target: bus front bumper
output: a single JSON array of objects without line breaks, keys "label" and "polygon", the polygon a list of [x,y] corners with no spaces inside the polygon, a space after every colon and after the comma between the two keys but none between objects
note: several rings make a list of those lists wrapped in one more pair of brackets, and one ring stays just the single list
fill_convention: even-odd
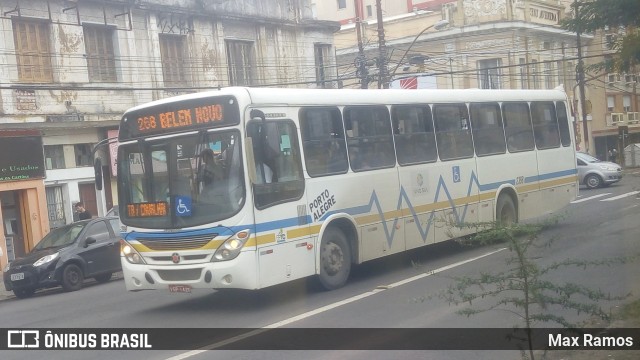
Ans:
[{"label": "bus front bumper", "polygon": [[229,261],[182,265],[178,264],[164,265],[130,264],[125,258],[121,258],[125,284],[128,291],[152,290],[165,290],[185,292],[198,288],[209,289],[235,288],[242,289],[257,289],[258,287],[255,252],[247,251],[239,254],[237,258]]}]

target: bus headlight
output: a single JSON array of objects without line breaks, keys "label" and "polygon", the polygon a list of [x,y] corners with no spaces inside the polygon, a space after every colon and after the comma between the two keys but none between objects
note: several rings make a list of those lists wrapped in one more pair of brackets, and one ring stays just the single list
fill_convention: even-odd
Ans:
[{"label": "bus headlight", "polygon": [[123,240],[121,240],[121,256],[123,256],[129,263],[134,264],[145,264],[145,263],[141,255],[129,244]]},{"label": "bus headlight", "polygon": [[226,261],[231,260],[237,257],[241,251],[244,245],[249,238],[250,232],[249,230],[242,230],[237,233],[233,236],[228,239],[217,249],[212,258],[212,261],[216,262],[219,261]]}]

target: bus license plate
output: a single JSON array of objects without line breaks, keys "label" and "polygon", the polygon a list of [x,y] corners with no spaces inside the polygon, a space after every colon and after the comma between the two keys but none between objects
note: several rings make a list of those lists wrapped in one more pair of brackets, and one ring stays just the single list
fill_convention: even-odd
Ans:
[{"label": "bus license plate", "polygon": [[171,284],[173,285],[169,285],[169,291],[172,293],[191,293],[191,291],[192,287],[189,285],[179,285]]},{"label": "bus license plate", "polygon": [[11,274],[11,281],[16,281],[23,280],[25,276],[24,277],[24,273],[13,273],[15,274]]}]

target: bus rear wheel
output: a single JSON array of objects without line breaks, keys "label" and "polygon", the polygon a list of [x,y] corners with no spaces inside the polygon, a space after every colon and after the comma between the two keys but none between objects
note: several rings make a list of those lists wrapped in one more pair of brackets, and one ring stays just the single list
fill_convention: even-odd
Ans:
[{"label": "bus rear wheel", "polygon": [[498,227],[507,227],[517,223],[517,217],[515,205],[512,199],[509,195],[503,194],[498,197],[496,208],[496,222]]},{"label": "bus rear wheel", "polygon": [[351,267],[351,251],[346,237],[343,232],[336,228],[328,228],[325,232],[322,239],[320,249],[320,270],[319,279],[321,284],[325,289],[330,290],[336,289],[342,287],[346,282],[349,276]]}]

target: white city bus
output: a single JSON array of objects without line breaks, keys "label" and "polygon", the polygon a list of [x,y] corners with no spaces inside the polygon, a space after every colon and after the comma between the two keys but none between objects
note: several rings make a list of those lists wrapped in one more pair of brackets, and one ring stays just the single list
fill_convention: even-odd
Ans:
[{"label": "white city bus", "polygon": [[476,222],[519,222],[561,209],[576,197],[578,187],[573,136],[565,92],[558,90],[350,90],[249,88],[232,87],[157,101],[133,108],[124,114],[119,131],[118,172],[120,216],[123,226],[122,265],[127,290],[163,289],[175,292],[189,292],[194,288],[229,288],[258,289],[317,274],[322,285],[330,290],[344,285],[354,264],[461,236],[473,230],[461,225]]}]

